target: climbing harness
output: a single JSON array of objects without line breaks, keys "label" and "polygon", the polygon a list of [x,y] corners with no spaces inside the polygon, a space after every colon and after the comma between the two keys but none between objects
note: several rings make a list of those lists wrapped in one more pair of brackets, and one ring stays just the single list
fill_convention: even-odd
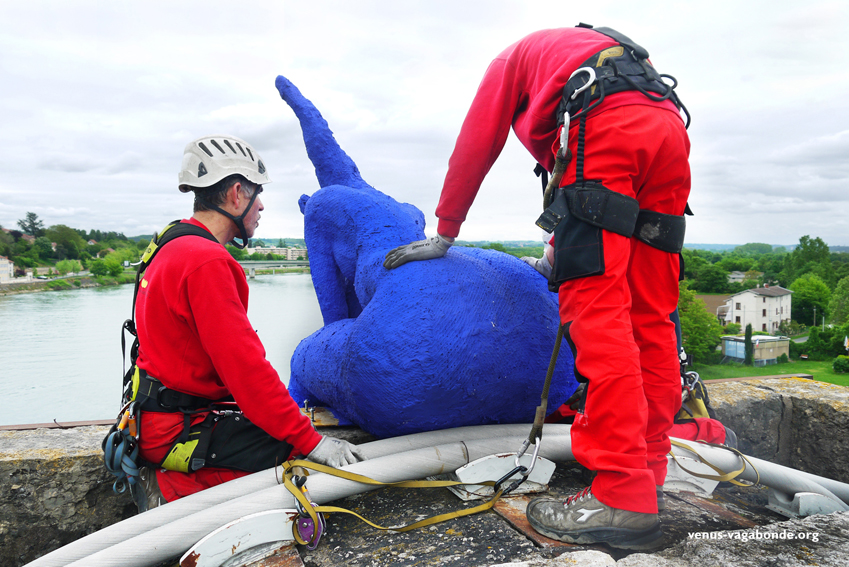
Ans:
[{"label": "climbing harness", "polygon": [[[133,297],[132,316],[123,323],[121,335],[122,361],[126,361],[126,331],[134,337],[130,350],[131,365],[129,369],[124,368],[123,379],[122,409],[102,444],[105,465],[110,472],[117,477],[112,489],[118,493],[123,493],[129,485],[134,498],[138,501],[138,484],[139,468],[144,464],[139,457],[139,440],[141,432],[140,411],[183,411],[187,419],[181,439],[171,450],[163,463],[163,467],[186,472],[194,466],[201,468],[210,434],[213,420],[218,416],[213,415],[189,430],[189,416],[202,408],[208,408],[212,401],[168,389],[136,365],[138,356],[139,344],[135,323],[135,308],[139,289],[145,285],[143,275],[157,253],[166,243],[181,236],[194,235],[218,242],[209,232],[197,226],[177,220],[169,224],[153,238],[143,254],[137,269]],[[196,455],[194,449],[198,448],[202,449],[202,455]]]},{"label": "climbing harness", "polygon": [[[584,156],[586,121],[589,113],[604,102],[606,95],[636,90],[654,102],[670,100],[688,117],[685,124],[689,127],[690,117],[674,90],[678,83],[672,76],[659,74],[648,60],[648,52],[629,38],[609,28],[598,28],[594,30],[615,40],[619,44],[598,52],[585,61],[571,76],[564,87],[557,113],[558,123],[561,127],[560,145],[555,164],[555,171],[547,185],[544,196],[544,211],[535,224],[555,237],[555,259],[549,286],[555,292],[564,281],[605,273],[602,230],[607,230],[627,237],[633,236],[649,245],[670,253],[680,253],[683,246],[685,223],[683,216],[671,215],[640,209],[638,200],[608,189],[599,181],[584,179]],[[569,161],[568,140],[570,122],[577,118],[579,122],[576,156],[576,182],[559,188],[559,181]],[[578,24],[584,28],[593,28],[586,24]],[[670,79],[672,84],[664,83],[664,78]]]}]

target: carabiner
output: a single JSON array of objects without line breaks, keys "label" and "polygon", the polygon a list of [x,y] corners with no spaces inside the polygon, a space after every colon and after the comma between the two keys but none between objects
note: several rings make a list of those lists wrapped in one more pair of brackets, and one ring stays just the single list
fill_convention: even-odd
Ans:
[{"label": "carabiner", "polygon": [[538,458],[541,442],[541,437],[536,439],[535,447],[530,465],[530,467],[523,467],[520,463],[520,459],[524,454],[530,445],[530,440],[526,439],[523,443],[522,447],[519,452],[517,452],[514,463],[517,468],[521,467],[527,469],[523,474],[524,478],[531,474]]},{"label": "carabiner", "polygon": [[570,80],[578,74],[582,72],[588,73],[589,77],[588,81],[583,85],[577,89],[575,91],[571,96],[570,99],[575,100],[577,96],[583,92],[591,87],[596,82],[597,78],[594,68],[590,67],[581,67],[575,71],[570,75],[569,80]]}]

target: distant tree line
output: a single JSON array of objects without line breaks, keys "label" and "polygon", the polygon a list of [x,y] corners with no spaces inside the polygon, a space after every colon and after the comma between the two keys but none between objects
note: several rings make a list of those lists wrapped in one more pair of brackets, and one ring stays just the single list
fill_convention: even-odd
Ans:
[{"label": "distant tree line", "polygon": [[0,255],[8,257],[15,264],[17,275],[23,275],[27,269],[33,269],[42,274],[75,272],[84,269],[89,269],[97,275],[117,275],[123,272],[123,261],[136,262],[147,245],[147,241],[134,241],[129,239],[121,232],[93,230],[88,231],[72,228],[65,225],[55,225],[45,228],[43,221],[34,212],[28,212],[25,217],[17,222],[18,229],[12,229],[8,232],[0,230]]}]

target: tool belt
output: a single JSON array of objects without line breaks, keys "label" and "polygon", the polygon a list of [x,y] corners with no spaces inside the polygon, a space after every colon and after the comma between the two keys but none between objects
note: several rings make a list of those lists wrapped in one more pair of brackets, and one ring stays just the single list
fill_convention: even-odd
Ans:
[{"label": "tool belt", "polygon": [[[133,380],[134,400],[142,412],[182,413],[185,422],[180,436],[169,450],[165,458],[156,466],[169,470],[189,473],[204,468],[214,427],[219,418],[215,412],[211,411],[213,404],[232,401],[231,396],[218,400],[213,400],[177,391],[166,387],[158,380],[150,376],[136,365]],[[191,423],[193,415],[208,412],[203,420],[193,425]]]}]

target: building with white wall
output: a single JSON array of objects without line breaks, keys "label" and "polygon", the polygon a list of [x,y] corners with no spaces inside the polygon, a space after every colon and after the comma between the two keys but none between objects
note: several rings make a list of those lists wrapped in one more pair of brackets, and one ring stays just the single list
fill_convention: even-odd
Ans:
[{"label": "building with white wall", "polygon": [[751,289],[732,295],[721,309],[724,314],[724,324],[735,323],[740,324],[743,329],[750,323],[754,331],[763,331],[772,334],[778,333],[779,325],[785,321],[789,322],[791,318],[791,305],[793,292],[782,287],[765,285]]},{"label": "building with white wall", "polygon": [[7,283],[11,282],[14,278],[14,263],[10,261],[7,257],[0,256],[0,283]]},{"label": "building with white wall", "polygon": [[248,247],[244,249],[250,255],[255,253],[268,254],[275,254],[287,260],[307,260],[307,249],[293,248],[270,247],[262,246],[260,247]]}]

